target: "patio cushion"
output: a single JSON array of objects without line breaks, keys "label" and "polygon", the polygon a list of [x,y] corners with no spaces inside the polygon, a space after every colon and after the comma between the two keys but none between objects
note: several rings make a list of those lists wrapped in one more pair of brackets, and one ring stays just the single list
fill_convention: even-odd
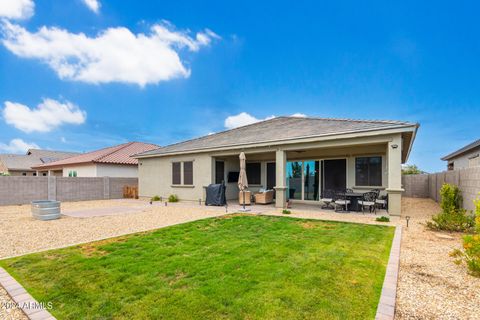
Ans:
[{"label": "patio cushion", "polygon": [[320,200],[320,201],[325,202],[331,202],[334,200],[331,198],[323,198],[321,199]]},{"label": "patio cushion", "polygon": [[384,199],[376,199],[376,201],[375,202],[379,204],[386,204],[386,200]]},{"label": "patio cushion", "polygon": [[350,204],[350,200],[336,200],[335,203],[341,205]]},{"label": "patio cushion", "polygon": [[255,202],[258,204],[269,204],[273,202],[273,198],[274,192],[272,191],[266,191],[264,192],[255,194]]},{"label": "patio cushion", "polygon": [[358,203],[362,205],[369,206],[373,206],[375,203],[372,201],[367,201],[359,200]]}]

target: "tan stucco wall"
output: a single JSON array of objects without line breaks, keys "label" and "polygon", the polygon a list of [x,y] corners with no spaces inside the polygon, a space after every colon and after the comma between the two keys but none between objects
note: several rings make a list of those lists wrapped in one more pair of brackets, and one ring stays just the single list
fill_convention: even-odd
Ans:
[{"label": "tan stucco wall", "polygon": [[104,176],[112,177],[116,177],[137,178],[138,176],[138,165],[124,165],[102,164],[97,164],[97,177],[106,177]]},{"label": "tan stucco wall", "polygon": [[83,165],[67,166],[63,168],[63,177],[69,177],[69,172],[72,171],[76,171],[77,173],[77,177],[95,177],[97,176],[96,165],[92,164],[88,164],[90,165]]},{"label": "tan stucco wall", "polygon": [[68,177],[70,171],[77,171],[77,177],[117,177],[134,178],[138,177],[138,167],[131,165],[125,165],[103,164],[85,164],[81,165],[65,166],[63,169],[63,177]]},{"label": "tan stucco wall", "polygon": [[[139,159],[139,195],[143,197],[151,197],[157,195],[165,198],[172,194],[176,194],[181,200],[187,200],[198,201],[198,199],[204,199],[204,186],[208,186],[212,181],[212,171],[213,165],[211,156],[207,154],[196,154],[194,155],[188,155],[177,157],[174,156],[157,158]],[[177,162],[180,161],[193,161],[193,186],[172,186],[172,162]],[[183,173],[183,165],[182,167],[182,175]]]},{"label": "tan stucco wall", "polygon": [[[287,161],[296,160],[313,160],[343,158],[347,158],[347,187],[357,189],[361,191],[372,187],[363,188],[355,185],[355,158],[363,156],[382,156],[382,182],[383,194],[393,194],[390,198],[391,211],[396,215],[400,214],[401,188],[401,168],[402,142],[401,133],[370,137],[360,137],[341,140],[306,143],[294,145],[245,149],[247,161],[257,161],[262,163],[262,186],[266,186],[266,162],[275,160],[279,150],[285,149]],[[139,159],[140,163],[139,170],[139,190],[140,196],[150,197],[156,195],[166,197],[171,194],[177,194],[181,200],[193,200],[204,199],[204,187],[213,182],[214,166],[215,158],[225,160],[225,176],[231,171],[238,171],[238,152],[225,150],[216,152],[164,157]],[[173,161],[190,161],[194,160],[194,187],[180,187],[171,185]],[[236,199],[238,195],[238,189],[235,183],[227,183],[227,199]],[[260,185],[249,188],[253,191],[259,189]],[[277,181],[277,186],[287,185]],[[390,146],[397,145],[395,149]]]}]

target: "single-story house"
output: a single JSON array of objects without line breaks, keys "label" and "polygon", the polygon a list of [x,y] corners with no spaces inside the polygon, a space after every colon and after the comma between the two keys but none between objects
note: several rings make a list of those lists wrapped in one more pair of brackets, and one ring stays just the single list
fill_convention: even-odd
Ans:
[{"label": "single-story house", "polygon": [[138,160],[130,156],[135,154],[159,148],[159,145],[139,142],[130,142],[82,154],[62,160],[56,161],[33,167],[33,169],[38,170],[47,171],[49,175],[57,175],[65,177],[138,177]]},{"label": "single-story house", "polygon": [[276,189],[275,206],[284,208],[288,197],[291,201],[315,203],[324,189],[352,188],[359,191],[378,188],[388,195],[390,215],[399,215],[401,210],[401,197],[403,191],[401,181],[401,166],[408,159],[419,124],[397,121],[357,120],[318,118],[278,117],[272,119],[178,143],[136,155],[139,160],[139,195],[145,197],[157,195],[164,197],[174,193],[182,200],[194,200],[205,199],[204,189],[208,184],[225,182],[227,186],[226,194],[227,200],[238,199],[237,183],[239,168],[239,153],[245,152],[247,160],[247,173],[250,190],[254,191],[261,188]]},{"label": "single-story house", "polygon": [[29,149],[26,154],[0,154],[0,174],[16,176],[46,176],[48,171],[37,171],[31,167],[44,164],[78,155],[80,153],[59,151],[35,149]]},{"label": "single-story house", "polygon": [[480,166],[480,139],[479,139],[449,154],[440,160],[447,161],[447,170],[453,170]]}]

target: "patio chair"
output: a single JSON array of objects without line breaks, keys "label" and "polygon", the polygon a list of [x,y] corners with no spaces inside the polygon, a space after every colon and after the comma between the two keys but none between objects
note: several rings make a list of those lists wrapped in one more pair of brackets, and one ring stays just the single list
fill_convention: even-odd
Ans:
[{"label": "patio chair", "polygon": [[335,212],[339,212],[338,207],[345,208],[340,211],[344,212],[349,212],[348,210],[348,206],[351,202],[346,196],[346,191],[337,191],[335,195],[335,199],[334,203],[335,205]]},{"label": "patio chair", "polygon": [[388,206],[388,197],[386,196],[381,196],[381,197],[376,199],[375,202],[376,206],[381,208],[385,210],[387,210]]},{"label": "patio chair", "polygon": [[376,193],[376,198],[378,199],[380,196],[380,189],[372,189],[371,191]]},{"label": "patio chair", "polygon": [[368,207],[369,209],[370,214],[372,211],[372,209],[376,215],[376,202],[377,194],[375,191],[371,191],[363,194],[363,196],[362,200],[359,200],[358,203],[362,208],[362,213],[366,212],[365,211],[365,207]]},{"label": "patio chair", "polygon": [[320,201],[324,203],[323,204],[321,207],[323,209],[334,209],[334,207],[332,204],[335,200],[335,191],[330,189],[327,189],[322,191],[322,195]]}]

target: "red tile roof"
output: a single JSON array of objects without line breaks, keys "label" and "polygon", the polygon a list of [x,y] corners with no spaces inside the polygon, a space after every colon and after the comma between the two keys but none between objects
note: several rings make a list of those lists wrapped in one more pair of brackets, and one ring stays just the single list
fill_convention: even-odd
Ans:
[{"label": "red tile roof", "polygon": [[89,163],[102,163],[113,164],[134,165],[138,165],[138,160],[130,156],[143,152],[153,150],[159,148],[159,145],[137,142],[130,142],[128,143],[122,144],[82,154],[65,159],[33,167],[33,169],[43,169],[57,167],[61,167],[74,164]]}]

